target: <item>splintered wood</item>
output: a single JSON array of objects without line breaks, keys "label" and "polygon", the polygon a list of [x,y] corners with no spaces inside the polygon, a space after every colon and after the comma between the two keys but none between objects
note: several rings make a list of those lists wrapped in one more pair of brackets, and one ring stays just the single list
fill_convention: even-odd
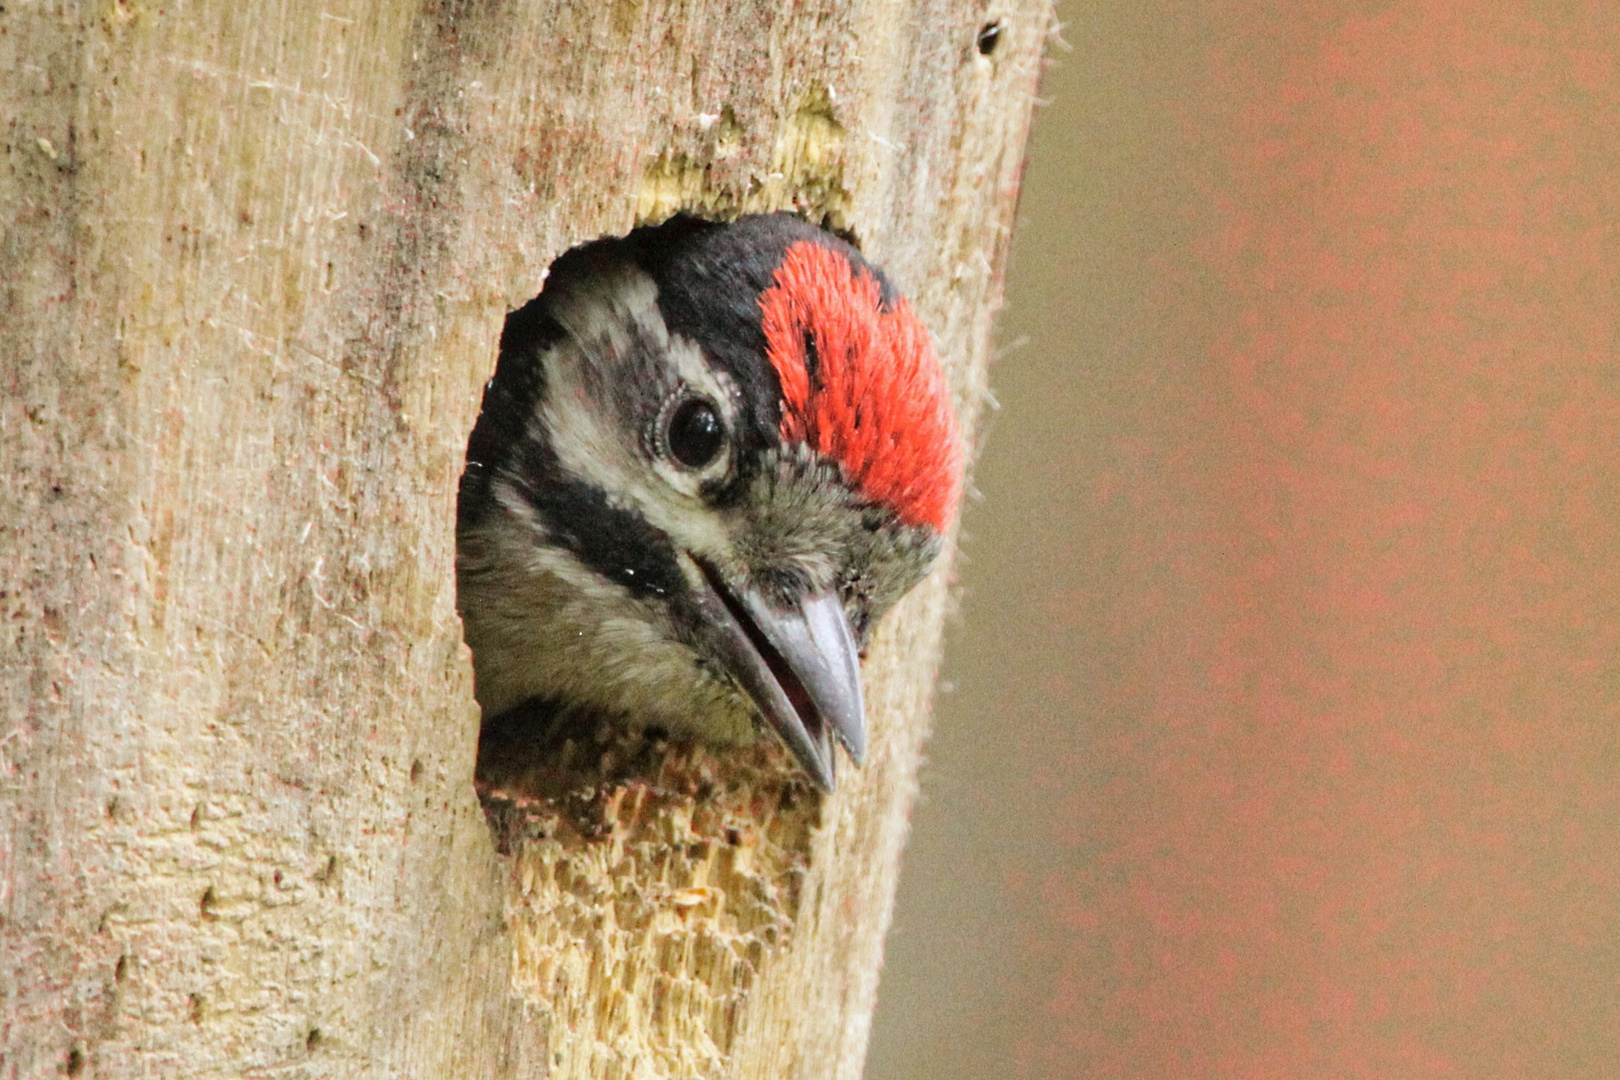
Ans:
[{"label": "splintered wood", "polygon": [[[820,796],[767,746],[720,760],[694,748],[653,745],[645,753],[648,774],[637,776],[615,768],[583,768],[538,779],[518,774],[484,792],[498,850],[513,860],[507,901],[515,948],[514,981],[550,1019],[553,1075],[605,1077],[722,1076],[758,975],[788,942],[809,868],[811,837],[819,821]],[[594,744],[592,754],[611,763],[612,751]]]},{"label": "splintered wood", "polygon": [[768,741],[742,754],[650,746],[561,774],[484,756],[482,807],[473,785],[479,723],[454,600],[454,490],[505,314],[538,293],[550,261],[573,245],[686,210],[722,217],[784,208],[847,232],[895,278],[935,337],[966,432],[973,434],[1040,56],[1052,26],[1048,0],[572,0],[234,3],[7,4],[0,39],[0,100],[9,124],[0,187],[6,273],[0,308],[0,824],[0,1076],[850,1078],[859,1076],[948,597],[949,562],[889,617],[866,667],[873,742],[865,770],[845,769],[832,799],[810,791]]}]

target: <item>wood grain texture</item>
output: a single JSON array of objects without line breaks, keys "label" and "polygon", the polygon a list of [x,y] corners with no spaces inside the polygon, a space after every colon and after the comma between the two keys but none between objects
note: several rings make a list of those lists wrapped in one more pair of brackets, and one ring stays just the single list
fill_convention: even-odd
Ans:
[{"label": "wood grain texture", "polygon": [[[969,430],[977,411],[1032,95],[1050,19],[1048,0],[818,0],[803,3],[537,2],[154,4],[9,3],[0,20],[3,107],[0,471],[0,1076],[853,1077],[859,1073],[947,599],[944,568],[889,620],[868,666],[875,737],[869,764],[824,804],[782,773],[771,746],[725,758],[679,747],[647,778],[575,797],[492,800],[497,850],[472,785],[478,725],[452,587],[454,485],[505,312],[535,294],[551,259],[571,245],[685,208],[716,215],[790,207],[846,230],[907,289],[937,339]],[[1005,27],[991,56],[974,48],[979,28],[995,20]]]}]

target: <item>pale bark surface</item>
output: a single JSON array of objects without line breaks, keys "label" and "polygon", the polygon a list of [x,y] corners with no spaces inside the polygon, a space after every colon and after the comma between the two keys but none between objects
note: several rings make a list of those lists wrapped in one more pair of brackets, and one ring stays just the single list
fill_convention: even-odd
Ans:
[{"label": "pale bark surface", "polygon": [[[5,164],[0,170],[0,493],[0,1077],[853,1077],[859,1074],[947,600],[944,568],[889,620],[868,666],[875,746],[825,805],[782,769],[773,746],[733,757],[678,749],[655,775],[558,797],[493,799],[496,847],[472,784],[478,725],[452,586],[454,486],[505,312],[536,293],[550,259],[573,244],[688,208],[720,214],[791,207],[849,230],[910,294],[947,360],[964,420],[975,419],[1034,86],[1050,20],[1048,0],[886,0],[362,3],[356,1],[7,3],[0,19]],[[989,57],[974,47],[981,26],[1003,24]]]}]

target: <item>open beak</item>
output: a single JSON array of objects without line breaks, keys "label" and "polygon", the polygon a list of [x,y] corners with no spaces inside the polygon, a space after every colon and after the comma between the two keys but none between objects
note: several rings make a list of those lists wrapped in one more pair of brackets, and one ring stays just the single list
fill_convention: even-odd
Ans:
[{"label": "open beak", "polygon": [[831,792],[836,782],[832,736],[843,744],[856,767],[864,761],[865,725],[858,648],[835,589],[805,595],[785,609],[772,605],[758,591],[730,586],[711,566],[698,561],[709,594],[699,600],[719,634],[728,669],[754,701],[761,713],[820,787]]}]

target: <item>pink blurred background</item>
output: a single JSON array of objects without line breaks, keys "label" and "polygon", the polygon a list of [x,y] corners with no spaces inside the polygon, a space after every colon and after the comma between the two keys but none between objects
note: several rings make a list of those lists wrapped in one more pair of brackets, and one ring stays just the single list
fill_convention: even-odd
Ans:
[{"label": "pink blurred background", "polygon": [[994,379],[1003,406],[978,469],[961,572],[965,592],[896,916],[868,1070],[871,1080],[983,1078],[1620,1078],[1620,130],[1620,2],[1102,4],[1067,1],[1065,41],[1044,84]]}]

